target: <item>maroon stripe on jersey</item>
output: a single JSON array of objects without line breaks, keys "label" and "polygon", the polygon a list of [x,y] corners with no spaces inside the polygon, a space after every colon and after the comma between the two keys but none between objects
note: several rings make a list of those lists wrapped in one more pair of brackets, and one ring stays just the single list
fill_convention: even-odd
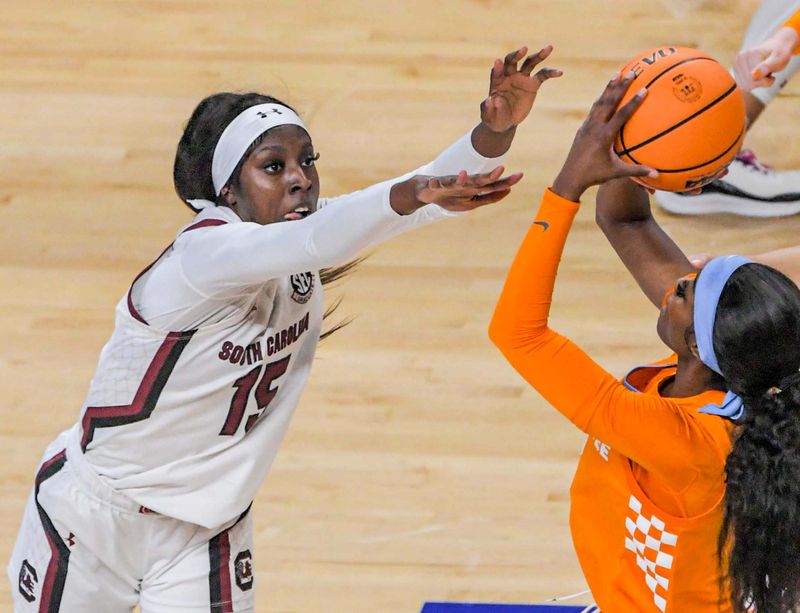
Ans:
[{"label": "maroon stripe on jersey", "polygon": [[35,481],[35,500],[38,512],[51,552],[51,558],[44,578],[40,600],[39,613],[57,613],[60,608],[63,591],[67,574],[70,551],[62,539],[48,515],[38,501],[40,487],[43,482],[57,473],[62,469],[66,461],[65,450],[63,450],[43,464],[37,474]]},{"label": "maroon stripe on jersey", "polygon": [[209,569],[210,613],[233,613],[232,590],[232,583],[230,573],[230,550],[229,531],[241,522],[249,514],[252,503],[239,517],[233,525],[209,540]]},{"label": "maroon stripe on jersey", "polygon": [[83,434],[80,447],[85,451],[92,439],[96,428],[111,427],[142,421],[150,417],[167,382],[180,356],[197,330],[180,332],[172,332],[167,335],[147,369],[131,404],[127,405],[87,407],[82,420]]},{"label": "maroon stripe on jersey", "polygon": [[181,234],[186,232],[205,227],[223,225],[227,223],[226,221],[217,219],[207,219],[196,223],[188,227],[181,232]]},{"label": "maroon stripe on jersey", "polygon": [[[171,243],[156,259],[136,276],[128,291],[127,298],[127,304],[131,315],[137,320],[147,325],[148,323],[141,315],[135,307],[132,300],[132,290],[135,283],[155,265],[172,247],[174,243]],[[227,223],[226,221],[217,219],[208,219],[196,223],[186,228],[181,234],[192,230],[204,227],[223,225]]]},{"label": "maroon stripe on jersey", "polygon": [[209,541],[209,555],[210,569],[209,573],[210,613],[233,613],[233,608],[230,569],[230,544],[227,529]]}]

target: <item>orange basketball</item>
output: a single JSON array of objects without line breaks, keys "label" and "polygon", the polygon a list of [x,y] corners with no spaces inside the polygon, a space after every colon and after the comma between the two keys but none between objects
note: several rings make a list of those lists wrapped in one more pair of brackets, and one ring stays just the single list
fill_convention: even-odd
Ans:
[{"label": "orange basketball", "polygon": [[680,47],[660,47],[646,52],[628,63],[622,70],[623,76],[633,70],[635,77],[620,105],[624,104],[645,86],[648,92],[643,102],[622,128],[615,144],[615,151],[624,161],[647,165],[659,170],[659,178],[643,178],[641,182],[658,189],[680,192],[700,187],[711,181],[711,177],[730,163],[740,148],[746,129],[744,97],[729,72],[714,59],[695,49]]}]

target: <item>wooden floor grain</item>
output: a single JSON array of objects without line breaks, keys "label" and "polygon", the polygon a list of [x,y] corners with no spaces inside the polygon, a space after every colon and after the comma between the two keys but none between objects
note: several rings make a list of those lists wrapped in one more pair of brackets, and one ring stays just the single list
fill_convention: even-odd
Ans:
[{"label": "wooden floor grain", "polygon": [[[754,1],[512,0],[246,2],[242,0],[81,0],[57,2],[10,2],[0,23],[0,396],[0,558],[7,560],[37,463],[47,443],[76,419],[101,347],[112,329],[114,304],[137,272],[159,253],[189,216],[171,189],[172,158],[182,125],[201,96],[224,90],[269,92],[297,107],[308,121],[320,158],[323,194],[341,193],[419,166],[475,123],[492,60],[522,43],[557,47],[549,64],[565,70],[562,80],[545,85],[531,119],[520,129],[508,166],[527,175],[506,203],[397,238],[376,251],[337,292],[346,296],[340,312],[357,316],[353,324],[322,344],[309,386],[285,444],[254,506],[258,612],[417,612],[424,600],[536,601],[585,589],[567,531],[568,487],[584,438],[525,385],[489,344],[485,330],[505,272],[543,190],[552,180],[584,113],[615,69],[641,50],[664,43],[698,46],[727,63],[734,57]],[[553,325],[576,340],[612,372],[665,354],[655,335],[655,313],[630,280],[594,225],[590,197],[569,240],[556,292]],[[797,242],[799,219],[758,221],[719,217],[689,219],[658,215],[687,251],[754,252]],[[800,166],[800,151],[790,143],[800,119],[796,82],[769,109],[747,142],[778,167]],[[11,610],[9,586],[1,582],[0,611]]]}]

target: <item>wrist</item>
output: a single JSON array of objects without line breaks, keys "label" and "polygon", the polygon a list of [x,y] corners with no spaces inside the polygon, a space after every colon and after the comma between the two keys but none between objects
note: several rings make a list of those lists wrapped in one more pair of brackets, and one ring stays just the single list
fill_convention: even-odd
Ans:
[{"label": "wrist", "polygon": [[397,214],[405,216],[411,214],[427,204],[420,201],[417,196],[420,178],[416,176],[393,185],[390,190],[390,206]]},{"label": "wrist", "polygon": [[587,188],[571,178],[570,173],[566,173],[562,170],[556,178],[551,187],[551,191],[562,198],[575,202],[580,202],[580,198]]},{"label": "wrist", "polygon": [[516,130],[516,125],[504,130],[496,130],[490,125],[482,121],[473,129],[471,136],[471,143],[474,149],[482,156],[486,158],[494,158],[499,157],[508,151],[513,141]]}]

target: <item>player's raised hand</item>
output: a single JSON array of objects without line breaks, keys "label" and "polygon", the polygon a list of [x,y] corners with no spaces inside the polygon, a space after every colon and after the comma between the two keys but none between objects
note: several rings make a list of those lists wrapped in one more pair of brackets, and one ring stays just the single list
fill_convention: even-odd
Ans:
[{"label": "player's raised hand", "polygon": [[789,27],[783,27],[760,45],[740,51],[734,61],[734,72],[737,83],[742,90],[747,91],[761,87],[767,87],[773,84],[774,80],[773,74],[779,72],[785,68],[789,62],[795,49],[800,41],[800,37],[794,29]]},{"label": "player's raised hand", "polygon": [[520,124],[529,115],[540,86],[550,78],[561,77],[562,70],[547,68],[542,68],[533,73],[534,69],[549,56],[553,49],[552,45],[548,45],[535,54],[527,55],[528,50],[525,46],[506,55],[504,59],[496,59],[490,74],[489,94],[481,104],[481,121],[493,132],[503,132]]},{"label": "player's raised hand", "polygon": [[625,163],[614,153],[613,144],[620,129],[642,102],[646,94],[646,90],[642,90],[622,107],[617,109],[620,102],[631,83],[633,74],[623,76],[615,75],[592,107],[587,117],[578,131],[562,168],[552,187],[555,193],[569,200],[578,201],[585,190],[590,186],[600,184],[611,179],[625,177],[657,177],[657,171],[646,166]]}]

